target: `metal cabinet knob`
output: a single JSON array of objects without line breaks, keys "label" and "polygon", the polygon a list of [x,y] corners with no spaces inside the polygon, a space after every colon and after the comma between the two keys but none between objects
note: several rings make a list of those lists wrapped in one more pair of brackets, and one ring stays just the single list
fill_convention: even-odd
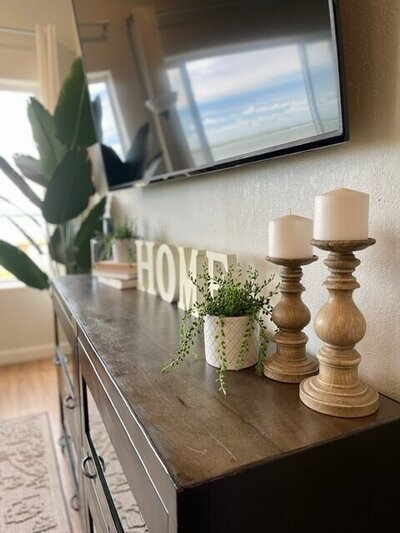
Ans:
[{"label": "metal cabinet knob", "polygon": [[[95,468],[94,460],[91,456],[87,455],[83,459],[81,463],[81,469],[84,476],[90,479],[95,479],[97,476],[97,472]],[[88,466],[91,462],[93,465],[94,470],[95,471],[91,472],[88,470]]]},{"label": "metal cabinet knob", "polygon": [[63,403],[64,407],[71,410],[75,408],[76,404],[74,397],[70,394],[69,395],[65,397]]}]

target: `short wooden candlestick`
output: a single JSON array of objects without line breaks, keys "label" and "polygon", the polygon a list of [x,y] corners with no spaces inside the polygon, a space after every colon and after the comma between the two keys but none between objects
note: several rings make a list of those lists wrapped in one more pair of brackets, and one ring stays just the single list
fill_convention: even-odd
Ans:
[{"label": "short wooden candlestick", "polygon": [[329,292],[329,299],[317,315],[314,322],[315,332],[325,344],[318,354],[320,365],[319,374],[302,382],[300,386],[300,398],[309,408],[328,415],[353,418],[370,415],[378,409],[379,401],[377,391],[359,380],[358,375],[358,366],[362,358],[354,346],[365,336],[366,324],[364,317],[353,301],[352,292],[361,286],[352,274],[360,263],[353,252],[367,248],[375,243],[374,238],[358,241],[311,241],[313,245],[330,253],[324,262],[330,270],[330,274],[324,283]]},{"label": "short wooden candlestick", "polygon": [[269,262],[282,266],[280,274],[281,280],[280,288],[281,298],[272,313],[272,319],[279,329],[273,338],[276,345],[276,351],[271,357],[266,359],[264,366],[264,375],[273,380],[288,383],[299,383],[307,377],[318,372],[318,361],[306,354],[307,335],[302,330],[309,323],[311,318],[310,311],[301,299],[301,293],[306,289],[300,282],[302,275],[302,266],[310,264],[319,258],[315,256],[306,259],[286,259],[266,257]]}]

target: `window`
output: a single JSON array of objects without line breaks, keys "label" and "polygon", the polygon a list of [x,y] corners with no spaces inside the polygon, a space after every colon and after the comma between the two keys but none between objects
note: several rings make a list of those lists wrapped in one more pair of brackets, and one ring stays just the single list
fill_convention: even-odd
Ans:
[{"label": "window", "polygon": [[[0,169],[0,239],[15,245],[25,252],[42,268],[46,266],[44,226],[40,210],[29,201]],[[28,99],[37,93],[37,87],[30,82],[10,80],[0,80],[0,115],[2,119],[2,126],[0,130],[0,155],[13,167],[18,170],[13,161],[13,153],[20,153],[38,157],[27,114]],[[10,282],[15,278],[0,266],[0,282]],[[38,195],[42,195],[42,188],[30,182],[30,185]],[[41,253],[31,244],[24,231],[38,244]]]}]

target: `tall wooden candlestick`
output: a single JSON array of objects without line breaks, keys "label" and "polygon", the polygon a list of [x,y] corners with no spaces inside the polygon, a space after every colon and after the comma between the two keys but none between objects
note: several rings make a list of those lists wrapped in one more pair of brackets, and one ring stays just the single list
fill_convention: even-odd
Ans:
[{"label": "tall wooden candlestick", "polygon": [[304,380],[300,386],[300,399],[310,408],[325,414],[343,417],[360,417],[370,415],[378,409],[378,394],[374,389],[360,381],[358,377],[358,366],[362,358],[354,346],[365,336],[366,324],[364,317],[353,301],[352,292],[361,286],[352,274],[360,263],[353,252],[367,248],[375,243],[374,238],[357,241],[312,241],[313,245],[330,253],[324,262],[330,270],[330,275],[324,283],[329,292],[329,300],[316,316],[314,326],[317,335],[325,343],[318,355],[320,370],[318,375]]},{"label": "tall wooden candlestick", "polygon": [[282,280],[280,285],[281,299],[274,308],[272,315],[272,319],[279,329],[273,338],[276,345],[276,352],[264,362],[264,375],[276,381],[291,383],[299,383],[308,376],[315,374],[318,370],[318,362],[306,354],[307,335],[302,330],[310,321],[310,311],[301,299],[301,293],[306,289],[300,282],[302,275],[302,266],[309,264],[317,260],[316,256],[303,259],[285,259],[268,257],[267,261],[282,266],[280,274]]}]

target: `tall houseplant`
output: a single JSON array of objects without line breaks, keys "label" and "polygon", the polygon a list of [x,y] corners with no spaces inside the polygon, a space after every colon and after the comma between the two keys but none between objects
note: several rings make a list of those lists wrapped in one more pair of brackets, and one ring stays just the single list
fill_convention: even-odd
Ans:
[{"label": "tall houseplant", "polygon": [[226,275],[218,267],[216,276],[212,277],[206,267],[196,280],[190,275],[191,282],[197,287],[201,297],[183,316],[180,332],[180,347],[175,356],[162,370],[168,371],[180,364],[194,349],[196,336],[204,333],[206,360],[210,365],[217,367],[220,392],[226,393],[225,374],[227,370],[237,370],[256,365],[256,373],[262,373],[268,342],[267,332],[264,317],[271,317],[272,311],[271,298],[277,291],[277,287],[264,294],[265,290],[272,281],[273,275],[267,280],[259,281],[259,272],[249,266],[245,274],[240,267],[229,267]]},{"label": "tall houseplant", "polygon": [[[49,254],[54,261],[65,265],[67,273],[86,272],[90,270],[90,239],[100,227],[100,220],[104,212],[105,198],[101,199],[90,211],[82,222],[78,223],[76,218],[86,210],[95,191],[92,180],[92,166],[86,149],[97,141],[91,113],[89,97],[84,74],[82,61],[79,57],[73,63],[61,89],[54,114],[49,113],[37,99],[31,98],[28,105],[28,116],[39,155],[39,159],[17,154],[13,159],[20,172],[16,171],[4,158],[0,157],[0,168],[30,201],[40,208],[44,219],[53,228],[48,240]],[[27,285],[40,289],[48,289],[49,283],[47,275],[37,267],[26,254],[11,244],[0,240],[0,264]],[[30,181],[42,187],[43,195],[39,196],[30,185]],[[32,242],[28,234],[24,231],[25,236]]]}]

